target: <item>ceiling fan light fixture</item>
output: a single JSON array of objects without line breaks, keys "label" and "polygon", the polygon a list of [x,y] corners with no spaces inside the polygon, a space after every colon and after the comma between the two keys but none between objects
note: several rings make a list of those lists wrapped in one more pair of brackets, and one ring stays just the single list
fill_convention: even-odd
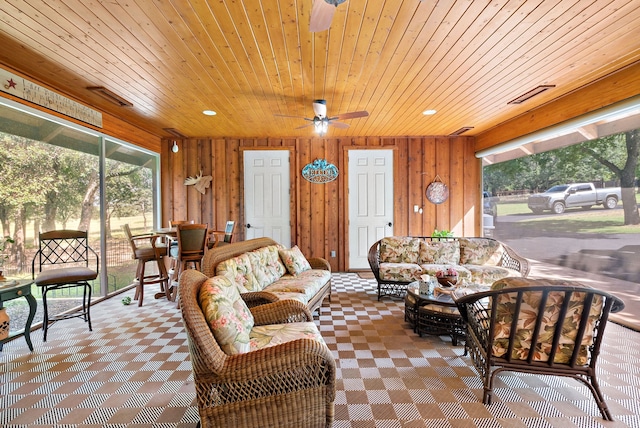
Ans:
[{"label": "ceiling fan light fixture", "polygon": [[556,88],[556,85],[540,85],[535,88],[529,91],[510,101],[506,104],[520,104],[552,88]]},{"label": "ceiling fan light fixture", "polygon": [[317,117],[314,117],[313,121],[315,132],[321,136],[323,136],[327,133],[329,124],[329,122],[328,118],[320,118],[316,116]]}]

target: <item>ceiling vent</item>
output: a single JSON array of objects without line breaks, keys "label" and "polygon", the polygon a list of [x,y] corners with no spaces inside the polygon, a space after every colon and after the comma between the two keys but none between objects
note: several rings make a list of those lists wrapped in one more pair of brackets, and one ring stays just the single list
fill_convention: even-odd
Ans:
[{"label": "ceiling vent", "polygon": [[104,87],[87,87],[87,89],[91,91],[112,103],[117,105],[121,107],[132,107],[134,104],[116,94]]},{"label": "ceiling vent", "polygon": [[474,128],[475,127],[469,126],[465,127],[462,127],[455,131],[448,135],[454,136],[458,136]]},{"label": "ceiling vent", "polygon": [[541,85],[523,94],[509,102],[506,104],[520,104],[548,90],[548,89],[555,88],[555,85]]},{"label": "ceiling vent", "polygon": [[163,130],[175,137],[183,139],[188,137],[177,130],[178,129],[172,128],[163,128]]}]

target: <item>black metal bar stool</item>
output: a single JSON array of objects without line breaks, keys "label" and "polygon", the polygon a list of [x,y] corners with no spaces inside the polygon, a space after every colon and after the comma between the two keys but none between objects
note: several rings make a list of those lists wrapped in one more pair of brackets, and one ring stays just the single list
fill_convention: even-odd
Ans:
[{"label": "black metal bar stool", "polygon": [[[42,288],[43,310],[44,314],[43,325],[43,342],[47,339],[48,325],[58,321],[78,317],[83,318],[88,324],[90,332],[92,329],[90,315],[90,303],[92,288],[89,282],[97,279],[99,261],[96,252],[88,245],[88,235],[86,231],[68,230],[57,230],[39,233],[39,249],[32,261],[32,275],[36,285]],[[47,300],[48,293],[57,290],[71,289],[72,288],[81,288],[83,293],[81,310],[64,312],[50,316]],[[95,258],[95,270],[89,268],[89,262]]]}]

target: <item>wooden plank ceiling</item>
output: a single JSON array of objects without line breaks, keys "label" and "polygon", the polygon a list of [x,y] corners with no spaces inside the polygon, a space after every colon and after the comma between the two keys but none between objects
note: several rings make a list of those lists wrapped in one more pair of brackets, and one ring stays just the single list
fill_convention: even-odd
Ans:
[{"label": "wooden plank ceiling", "polygon": [[[371,116],[348,120],[349,129],[330,128],[328,136],[448,135],[462,127],[474,127],[464,135],[475,135],[640,60],[640,2],[636,0],[447,0],[349,0],[337,7],[330,30],[316,33],[308,32],[312,0],[95,0],[4,0],[0,4],[0,63],[88,104],[95,106],[159,136],[170,136],[162,128],[174,128],[186,136],[233,137],[313,136],[313,127],[296,129],[313,116],[312,101],[318,98],[326,99],[328,116],[366,109]],[[91,86],[103,86],[133,103],[133,107],[117,107],[85,89]],[[518,106],[506,103],[541,84],[556,87]],[[218,112],[212,117],[201,114],[205,108]],[[432,117],[421,114],[425,109],[438,110]],[[275,114],[301,117],[281,118]]]}]

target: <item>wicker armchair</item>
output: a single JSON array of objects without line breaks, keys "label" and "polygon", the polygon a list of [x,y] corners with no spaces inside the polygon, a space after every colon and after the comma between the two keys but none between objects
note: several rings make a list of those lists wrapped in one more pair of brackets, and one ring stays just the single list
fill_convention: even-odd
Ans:
[{"label": "wicker armchair", "polygon": [[[335,361],[328,347],[321,341],[305,338],[289,341],[247,352],[230,355],[225,352],[214,336],[199,302],[201,290],[210,278],[195,270],[187,270],[180,276],[179,287],[182,314],[187,335],[193,369],[201,426],[209,427],[331,427],[334,417],[335,379]],[[255,326],[301,322],[312,322],[312,315],[303,303],[292,300],[284,300],[251,308]]]},{"label": "wicker armchair", "polygon": [[[593,395],[604,419],[612,420],[596,378],[596,365],[609,313],[621,311],[625,304],[613,295],[570,281],[517,278],[505,278],[495,282],[490,291],[476,293],[459,298],[456,302],[467,327],[466,347],[484,383],[483,403],[491,403],[494,376],[503,371],[510,371],[571,377],[585,384]],[[529,352],[532,346],[535,352]]]}]

